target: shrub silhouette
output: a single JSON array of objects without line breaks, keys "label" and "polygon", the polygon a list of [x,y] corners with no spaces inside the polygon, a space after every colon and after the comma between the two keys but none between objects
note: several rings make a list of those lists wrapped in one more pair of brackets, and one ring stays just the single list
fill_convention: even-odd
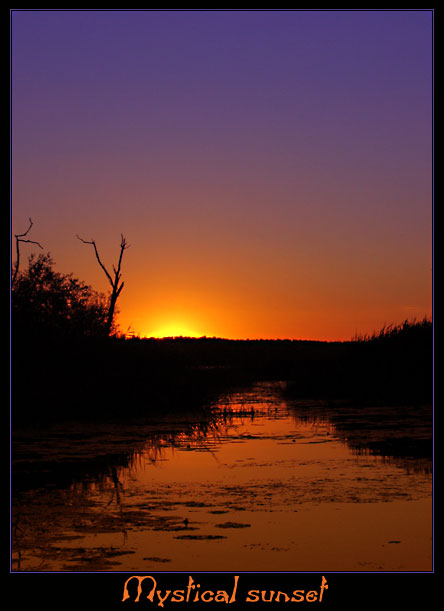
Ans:
[{"label": "shrub silhouette", "polygon": [[17,338],[34,337],[38,335],[77,336],[97,336],[106,334],[107,300],[104,295],[93,291],[91,287],[69,274],[62,274],[53,270],[54,264],[51,255],[47,254],[30,255],[27,268],[18,274],[11,291],[12,332]]}]

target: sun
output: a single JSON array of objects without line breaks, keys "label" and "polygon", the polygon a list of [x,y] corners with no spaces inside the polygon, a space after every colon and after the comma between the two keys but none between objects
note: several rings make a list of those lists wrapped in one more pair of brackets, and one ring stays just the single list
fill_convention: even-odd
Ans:
[{"label": "sun", "polygon": [[146,329],[146,331],[142,334],[146,337],[162,338],[171,337],[202,337],[205,333],[200,332],[196,327],[179,320],[172,320],[158,324]]}]

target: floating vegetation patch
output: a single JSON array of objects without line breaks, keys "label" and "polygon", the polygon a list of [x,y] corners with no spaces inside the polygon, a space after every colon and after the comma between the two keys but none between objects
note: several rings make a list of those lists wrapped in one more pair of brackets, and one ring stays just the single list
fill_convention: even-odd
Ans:
[{"label": "floating vegetation patch", "polygon": [[186,502],[185,501],[184,506],[190,508],[197,507],[195,508],[207,507],[211,506],[210,504],[202,502],[190,501],[191,502]]},{"label": "floating vegetation patch", "polygon": [[184,526],[176,525],[169,525],[167,524],[163,526],[154,527],[153,530],[156,531],[166,531],[170,532],[188,530],[196,530],[199,528],[182,525]]}]

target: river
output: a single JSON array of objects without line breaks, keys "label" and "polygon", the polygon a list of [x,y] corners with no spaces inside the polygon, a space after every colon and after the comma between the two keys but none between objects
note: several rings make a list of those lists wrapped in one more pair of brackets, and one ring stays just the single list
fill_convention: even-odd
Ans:
[{"label": "river", "polygon": [[432,571],[433,567],[432,463],[429,450],[432,432],[431,408],[334,406],[321,401],[291,401],[282,392],[284,384],[262,384],[222,397],[203,417],[200,413],[125,423],[82,424],[66,422],[40,430],[28,429],[14,435],[12,447],[13,514],[11,571],[53,571],[86,572],[94,571],[141,572],[153,571],[306,572]]}]

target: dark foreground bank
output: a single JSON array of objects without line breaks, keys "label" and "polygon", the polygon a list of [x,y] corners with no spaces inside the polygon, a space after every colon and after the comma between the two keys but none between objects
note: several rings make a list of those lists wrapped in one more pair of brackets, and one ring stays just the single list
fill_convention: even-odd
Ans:
[{"label": "dark foreground bank", "polygon": [[379,334],[346,342],[329,342],[286,340],[252,340],[238,341],[213,338],[135,339],[84,337],[62,337],[54,335],[12,336],[12,426],[61,418],[83,418],[96,419],[126,417],[150,417],[160,413],[201,409],[220,394],[249,383],[262,380],[285,380],[288,395],[297,398],[322,398],[334,401],[353,401],[364,405],[368,403],[405,404],[410,405],[431,404],[433,399],[433,328],[430,320],[382,330]]}]

